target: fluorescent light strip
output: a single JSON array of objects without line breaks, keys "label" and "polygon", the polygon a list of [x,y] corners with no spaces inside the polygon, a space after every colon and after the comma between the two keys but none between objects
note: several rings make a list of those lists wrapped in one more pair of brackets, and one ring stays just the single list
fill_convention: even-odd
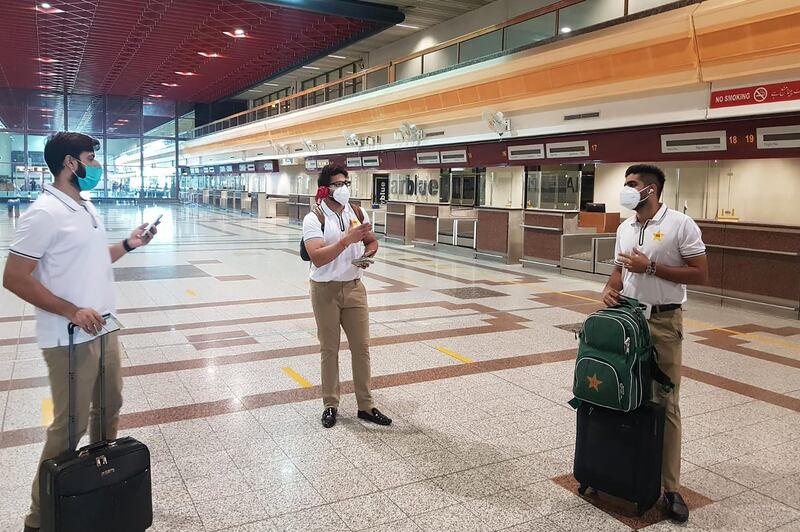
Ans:
[{"label": "fluorescent light strip", "polygon": [[321,68],[312,66],[307,66],[305,65],[300,68],[302,68],[312,70],[321,70]]},{"label": "fluorescent light strip", "polygon": [[420,27],[412,25],[399,23],[401,24],[396,24],[397,27],[412,29],[420,29]]},{"label": "fluorescent light strip", "polygon": [[347,59],[347,57],[338,55],[329,54],[328,57],[336,59],[343,59],[341,60]]}]

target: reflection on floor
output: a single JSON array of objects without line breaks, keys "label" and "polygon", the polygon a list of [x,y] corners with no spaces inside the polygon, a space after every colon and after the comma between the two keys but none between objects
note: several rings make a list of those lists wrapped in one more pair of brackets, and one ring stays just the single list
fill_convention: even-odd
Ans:
[{"label": "reflection on floor", "polygon": [[[124,326],[125,376],[123,432],[143,440],[153,452],[155,531],[364,530],[671,530],[659,510],[637,519],[605,499],[578,497],[570,477],[574,447],[575,415],[569,406],[576,329],[586,314],[598,307],[599,284],[546,273],[385,245],[365,281],[370,294],[373,383],[379,406],[396,421],[389,429],[359,423],[350,384],[346,383],[340,423],[331,431],[321,428],[320,373],[315,327],[308,298],[307,265],[296,256],[301,231],[282,220],[260,220],[189,207],[102,207],[110,240],[122,240],[133,226],[165,213],[156,242],[125,257],[116,267],[118,305]],[[686,311],[682,405],[684,420],[684,483],[693,511],[690,523],[692,530],[800,530],[800,322],[691,302]],[[29,486],[51,411],[45,366],[36,347],[32,310],[4,290],[0,301],[0,531],[21,529]],[[4,263],[15,220],[0,218],[0,267]],[[340,360],[343,382],[352,376],[347,351]]]}]

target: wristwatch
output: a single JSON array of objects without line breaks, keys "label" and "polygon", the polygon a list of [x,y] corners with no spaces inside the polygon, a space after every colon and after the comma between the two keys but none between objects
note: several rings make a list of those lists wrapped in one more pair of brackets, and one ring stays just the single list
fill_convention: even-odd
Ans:
[{"label": "wristwatch", "polygon": [[655,261],[651,261],[647,268],[646,268],[645,272],[647,275],[654,276],[656,273],[656,265]]},{"label": "wristwatch", "polygon": [[128,240],[129,239],[125,239],[122,243],[123,247],[126,252],[132,252],[135,248],[129,245]]}]

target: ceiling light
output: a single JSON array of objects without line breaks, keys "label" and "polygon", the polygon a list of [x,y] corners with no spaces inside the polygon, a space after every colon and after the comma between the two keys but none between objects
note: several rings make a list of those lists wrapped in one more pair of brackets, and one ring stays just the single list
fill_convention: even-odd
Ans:
[{"label": "ceiling light", "polygon": [[175,71],[175,75],[176,74],[183,76],[194,76],[198,75],[194,72],[188,71]]},{"label": "ceiling light", "polygon": [[167,83],[163,82],[160,84],[166,87],[177,87],[180,85],[173,83]]},{"label": "ceiling light", "polygon": [[328,57],[336,59],[343,59],[341,60],[348,59],[344,56],[329,54]]},{"label": "ceiling light", "polygon": [[561,31],[562,34],[570,33],[573,30],[569,27],[562,27],[560,31]]},{"label": "ceiling light", "polygon": [[63,13],[64,11],[60,9],[52,7],[51,3],[44,2],[35,7],[36,11],[44,13],[49,14]]},{"label": "ceiling light", "polygon": [[210,58],[216,58],[221,57],[220,54],[213,52],[207,52],[199,51],[198,54],[205,57]]},{"label": "ceiling light", "polygon": [[149,94],[148,96],[152,98],[163,98],[163,95],[159,94]]},{"label": "ceiling light", "polygon": [[305,65],[300,68],[302,68],[312,70],[321,70],[321,68],[312,66],[307,66]]},{"label": "ceiling light", "polygon": [[271,83],[265,83],[262,85],[276,87],[280,86],[279,84]]},{"label": "ceiling light", "polygon": [[36,60],[43,63],[56,63],[60,61],[55,59],[49,58],[45,58],[38,57]]},{"label": "ceiling light", "polygon": [[55,87],[52,86],[40,85],[36,87],[39,89],[48,90],[53,90]]},{"label": "ceiling light", "polygon": [[402,24],[402,23],[400,24],[396,24],[397,27],[412,29],[420,29],[420,27],[412,25],[406,24]]},{"label": "ceiling light", "polygon": [[41,4],[40,3],[40,7],[44,9],[49,9],[52,7],[49,3],[45,2]]},{"label": "ceiling light", "polygon": [[236,29],[232,32],[228,31],[222,32],[226,35],[235,38],[244,38],[247,36],[244,30],[239,28],[240,29]]},{"label": "ceiling light", "polygon": [[57,98],[61,97],[60,95],[44,93],[40,93],[39,95],[40,97],[53,98]]},{"label": "ceiling light", "polygon": [[44,76],[54,76],[57,74],[50,72],[41,72],[41,71],[37,74]]}]

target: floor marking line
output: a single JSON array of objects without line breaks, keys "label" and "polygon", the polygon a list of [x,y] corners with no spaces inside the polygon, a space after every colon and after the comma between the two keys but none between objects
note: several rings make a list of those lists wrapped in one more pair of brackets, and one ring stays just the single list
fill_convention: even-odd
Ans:
[{"label": "floor marking line", "polygon": [[305,388],[310,388],[314,386],[301,375],[289,367],[283,367],[282,370],[285,374],[294,380],[300,387]]},{"label": "floor marking line", "polygon": [[42,400],[41,407],[41,418],[42,426],[48,427],[53,421],[54,417],[54,407],[53,402],[51,398],[47,398]]},{"label": "floor marking line", "polygon": [[473,363],[475,361],[473,360],[443,347],[437,347],[436,349],[440,352],[455,359],[467,364]]},{"label": "floor marking line", "polygon": [[594,299],[565,292],[557,291],[554,291],[546,293],[553,293],[567,296],[595,303],[602,303],[602,301],[597,299]]}]

